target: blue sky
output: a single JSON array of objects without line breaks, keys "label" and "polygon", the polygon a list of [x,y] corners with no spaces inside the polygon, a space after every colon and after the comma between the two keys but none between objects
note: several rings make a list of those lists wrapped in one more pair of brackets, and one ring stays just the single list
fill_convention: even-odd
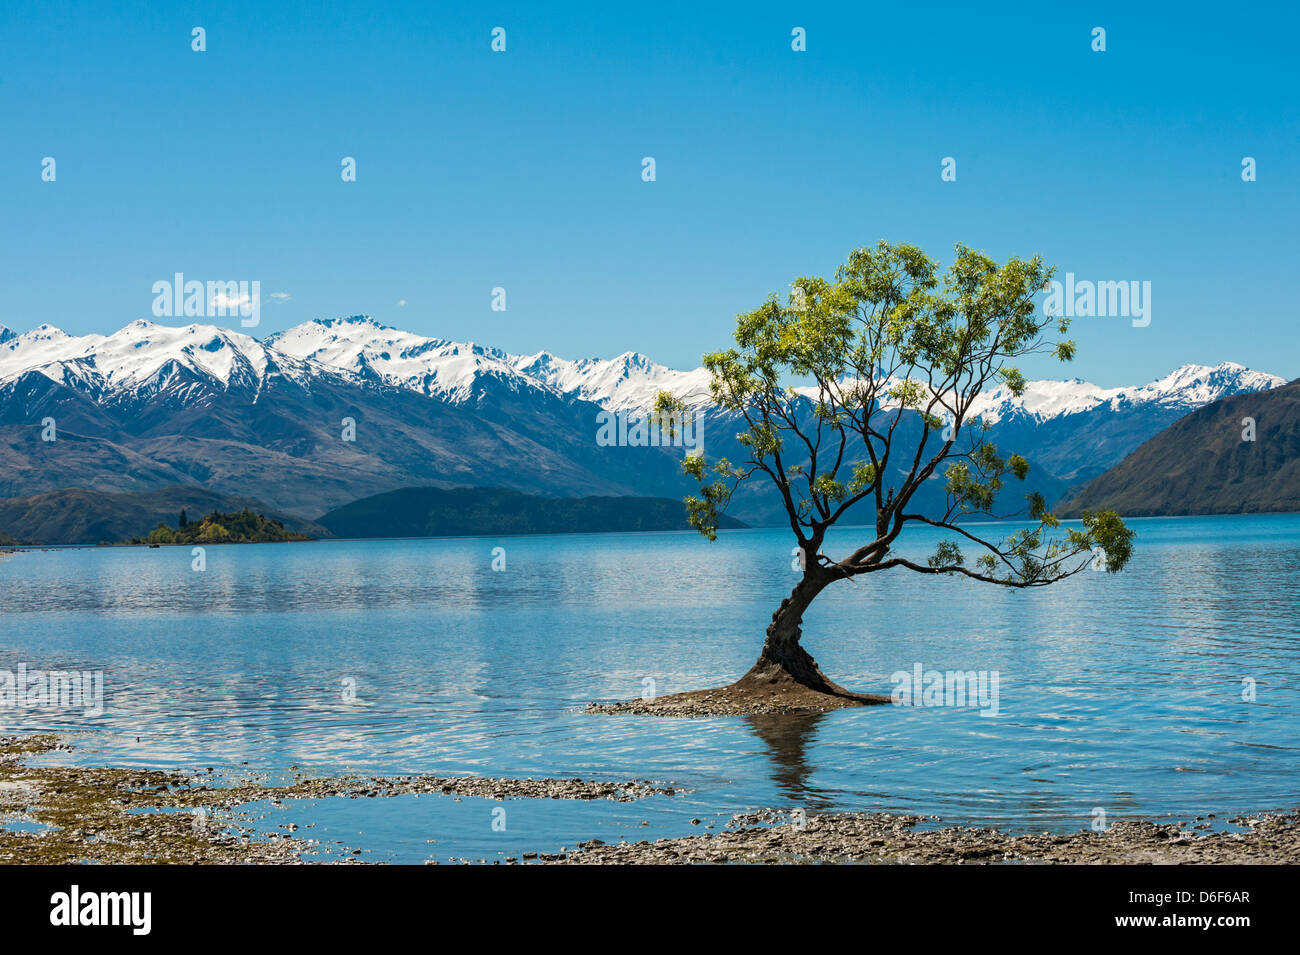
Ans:
[{"label": "blue sky", "polygon": [[[1300,21],[1295,5],[1232,7],[1110,4],[744,4],[404,4],[131,4],[8,3],[0,11],[0,323],[22,330],[47,321],[74,333],[107,332],[150,314],[152,284],[179,271],[199,280],[255,280],[290,300],[263,308],[260,335],[316,317],[365,313],[412,331],[524,351],[607,357],[631,349],[680,367],[727,343],[735,316],[803,273],[831,273],[849,249],[881,238],[917,243],[945,261],[959,240],[1000,257],[1037,252],[1082,279],[1151,281],[1151,325],[1135,329],[1127,319],[1078,319],[1079,357],[1068,367],[1036,362],[1029,373],[1115,385],[1150,380],[1185,362],[1237,361],[1291,378],[1300,374],[1295,282],[1300,216],[1300,99],[1292,49]],[[1256,157],[1259,181],[1241,182],[1242,157]],[[357,182],[340,180],[342,157],[356,157]],[[507,28],[507,52],[490,51],[494,26]],[[190,51],[192,27],[207,30],[207,52]],[[656,158],[657,181],[641,181],[641,157]],[[941,182],[940,161],[957,159],[957,182]],[[1107,29],[1107,52],[1090,49],[1092,27]],[[794,26],[807,29],[807,52],[790,50]],[[41,159],[56,158],[57,181],[41,182]],[[507,311],[491,311],[491,289],[507,289]]]}]

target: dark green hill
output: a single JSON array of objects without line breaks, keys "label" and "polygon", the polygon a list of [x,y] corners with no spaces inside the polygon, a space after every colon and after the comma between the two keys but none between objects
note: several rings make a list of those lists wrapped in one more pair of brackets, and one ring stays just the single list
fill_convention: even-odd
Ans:
[{"label": "dark green hill", "polygon": [[[1220,399],[1187,415],[1141,446],[1055,509],[1059,516],[1075,516],[1084,509],[1112,509],[1126,516],[1300,511],[1300,379],[1274,390]],[[1244,419],[1255,419],[1255,441],[1243,440]]]},{"label": "dark green hill", "polygon": [[[684,506],[680,500],[642,497],[602,497],[560,498],[544,497],[498,488],[458,488],[410,487],[364,498],[325,514],[316,521],[340,538],[379,538],[650,531],[688,529]],[[729,518],[718,526],[733,528],[747,526]]]},{"label": "dark green hill", "polygon": [[257,501],[224,495],[191,485],[176,485],[152,491],[119,493],[75,488],[16,498],[0,499],[0,531],[26,544],[78,544],[117,543],[145,537],[160,524],[175,526],[183,509],[196,522],[212,512],[237,512],[247,507],[283,524],[288,532],[314,537],[329,536],[323,528],[302,519],[270,511]]}]

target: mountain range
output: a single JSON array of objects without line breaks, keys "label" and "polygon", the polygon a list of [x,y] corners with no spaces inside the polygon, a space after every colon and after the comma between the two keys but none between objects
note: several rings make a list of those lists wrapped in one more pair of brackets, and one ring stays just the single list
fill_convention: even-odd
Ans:
[{"label": "mountain range", "polygon": [[1114,509],[1125,515],[1180,515],[1291,511],[1300,511],[1300,380],[1266,392],[1226,397],[1191,412],[1143,444],[1114,467],[1092,481],[1058,508],[1062,516],[1075,516],[1084,510]]},{"label": "mountain range", "polygon": [[[176,328],[139,320],[110,335],[71,336],[46,324],[21,334],[0,327],[0,498],[78,487],[111,492],[143,492],[178,484],[199,485],[228,497],[257,500],[280,514],[320,515],[366,496],[408,487],[491,486],[558,497],[613,496],[679,497],[694,488],[679,471],[683,448],[602,446],[596,439],[600,412],[643,413],[661,389],[676,393],[701,412],[708,456],[737,455],[736,422],[710,404],[706,369],[674,370],[631,351],[611,359],[565,359],[551,354],[517,355],[479,345],[418,336],[358,316],[309,322],[259,340],[227,328],[199,323]],[[1082,381],[1034,381],[1020,398],[999,389],[982,398],[978,411],[992,423],[991,440],[1030,459],[1033,485],[1052,501],[1075,491],[1187,413],[1226,396],[1276,389],[1284,379],[1228,362],[1215,366],[1186,365],[1147,385],[1107,389]],[[731,513],[750,524],[774,523],[781,516],[771,494],[753,493],[738,499]]]}]

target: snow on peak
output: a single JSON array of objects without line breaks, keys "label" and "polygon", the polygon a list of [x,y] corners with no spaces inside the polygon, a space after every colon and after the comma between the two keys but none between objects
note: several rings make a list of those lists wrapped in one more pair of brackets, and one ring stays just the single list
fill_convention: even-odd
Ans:
[{"label": "snow on peak", "polygon": [[710,400],[710,373],[702,367],[689,371],[678,371],[656,363],[640,353],[628,352],[608,360],[595,359],[565,360],[545,352],[532,356],[516,357],[513,362],[515,368],[558,393],[593,402],[608,410],[621,411],[643,411],[651,408],[659,391],[668,391],[692,405],[708,404]]},{"label": "snow on peak", "polygon": [[546,352],[524,357],[476,344],[425,337],[394,329],[360,317],[312,321],[267,337],[266,344],[279,352],[343,371],[374,376],[388,384],[459,403],[475,397],[486,380],[501,383],[513,390],[538,389],[563,397],[590,401],[610,410],[649,409],[661,387],[694,402],[708,402],[708,371],[679,372],[657,364],[640,353],[628,352],[609,360],[589,359],[571,361]]},{"label": "snow on peak", "polygon": [[351,316],[320,319],[315,319],[305,324],[316,325],[326,328],[343,329],[359,326],[368,326],[379,329],[394,330],[387,326],[383,325],[369,315],[362,314]]},{"label": "snow on peak", "polygon": [[1115,410],[1128,406],[1149,404],[1191,410],[1230,395],[1267,390],[1285,384],[1285,379],[1267,373],[1250,370],[1237,363],[1225,362],[1215,366],[1185,364],[1162,378],[1148,384],[1107,389],[1077,378],[1063,381],[1047,380],[1030,381],[1023,395],[1015,397],[1004,384],[976,398],[971,414],[981,416],[992,423],[1012,415],[1023,414],[1041,420],[1090,411],[1104,404]]},{"label": "snow on peak", "polygon": [[110,388],[136,386],[154,379],[170,362],[215,379],[228,386],[239,376],[255,383],[262,380],[270,363],[266,349],[255,339],[227,328],[212,325],[194,324],[181,327],[164,326],[145,320],[138,320],[108,337],[96,347],[88,362]]},{"label": "snow on peak", "polygon": [[[657,363],[643,354],[629,351],[610,359],[565,359],[547,351],[521,356],[477,345],[423,337],[384,326],[366,316],[310,322],[269,337],[266,344],[284,353],[349,372],[371,374],[392,385],[458,402],[472,398],[486,378],[507,382],[512,389],[541,388],[561,396],[588,401],[613,411],[643,411],[651,408],[659,391],[667,391],[698,407],[710,405],[710,373],[702,367],[682,372]],[[1116,408],[1127,403],[1156,403],[1190,410],[1230,394],[1262,390],[1284,384],[1283,379],[1228,362],[1215,366],[1185,365],[1151,384],[1107,389],[1081,379],[1031,381],[1024,395],[1016,397],[1003,385],[981,394],[971,412],[996,421],[1008,415],[1022,414],[1044,419],[1087,411],[1107,403]]]},{"label": "snow on peak", "polygon": [[459,402],[470,398],[481,374],[510,380],[518,377],[505,353],[473,344],[428,338],[382,325],[365,315],[345,319],[316,320],[268,336],[266,344],[281,353],[339,370],[376,377],[387,384]]},{"label": "snow on peak", "polygon": [[[82,337],[74,337],[51,325],[44,323],[24,333],[0,339],[0,382],[32,370],[42,370],[59,362],[77,359],[85,355],[105,338],[101,335],[90,335]],[[62,376],[57,373],[49,376],[59,381]]]},{"label": "snow on peak", "polygon": [[71,336],[46,324],[0,344],[0,382],[35,370],[58,382],[77,378],[99,390],[135,389],[148,384],[162,385],[169,371],[180,367],[218,382],[225,388],[236,382],[259,386],[271,367],[284,364],[273,360],[271,352],[255,339],[221,326],[194,324],[180,327],[164,326],[142,318],[109,335]]},{"label": "snow on peak", "polygon": [[1285,380],[1273,375],[1252,370],[1234,362],[1224,362],[1216,366],[1188,364],[1182,366],[1163,378],[1143,387],[1143,391],[1149,390],[1156,400],[1167,401],[1172,399],[1201,405],[1206,404],[1226,395],[1266,390],[1285,384]]},{"label": "snow on peak", "polygon": [[[565,359],[545,351],[524,357],[474,344],[426,337],[386,326],[365,315],[314,320],[258,340],[225,327],[198,324],[176,327],[138,320],[110,335],[72,336],[46,323],[19,335],[0,325],[0,383],[32,370],[58,381],[78,378],[100,391],[164,386],[177,368],[214,380],[229,389],[234,383],[259,387],[271,373],[299,379],[325,373],[380,382],[459,404],[480,397],[486,387],[501,386],[520,393],[535,389],[568,399],[584,400],[613,411],[648,411],[660,391],[669,391],[696,408],[710,405],[710,373],[702,367],[682,372],[657,363],[639,352],[627,352],[610,359]],[[1147,404],[1190,410],[1228,395],[1265,390],[1285,384],[1285,379],[1229,362],[1213,366],[1186,364],[1158,380],[1139,386],[1104,388],[1080,379],[1031,381],[1019,398],[1002,385],[980,395],[970,413],[994,422],[1011,416],[1027,416],[1040,421],[1109,406],[1113,409]],[[804,387],[796,390],[815,399],[815,390]]]}]

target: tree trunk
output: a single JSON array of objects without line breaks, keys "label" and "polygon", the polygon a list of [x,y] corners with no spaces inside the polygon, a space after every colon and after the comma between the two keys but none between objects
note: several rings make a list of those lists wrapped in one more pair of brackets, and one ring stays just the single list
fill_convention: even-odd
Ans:
[{"label": "tree trunk", "polygon": [[818,594],[829,584],[844,577],[836,568],[813,566],[806,570],[803,577],[773,615],[760,656],[752,668],[734,683],[721,688],[696,690],[627,703],[595,706],[590,712],[629,712],[687,716],[773,714],[788,718],[802,712],[824,712],[850,707],[891,703],[889,696],[851,692],[833,682],[822,673],[814,660],[800,645],[803,614]]},{"label": "tree trunk", "polygon": [[834,683],[821,672],[813,658],[800,645],[803,614],[814,599],[835,577],[823,568],[815,565],[808,568],[803,577],[773,615],[760,656],[752,668],[737,682],[737,686],[773,685],[793,682],[822,693],[854,697],[858,696]]}]

